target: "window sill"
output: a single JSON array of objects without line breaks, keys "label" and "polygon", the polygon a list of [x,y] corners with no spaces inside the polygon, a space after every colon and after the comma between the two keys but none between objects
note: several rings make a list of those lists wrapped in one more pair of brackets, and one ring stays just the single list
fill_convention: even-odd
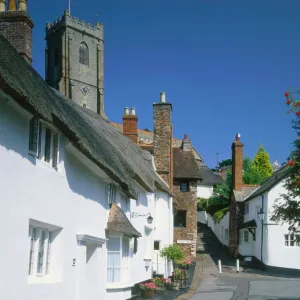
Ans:
[{"label": "window sill", "polygon": [[130,288],[134,286],[134,284],[132,283],[107,283],[106,285],[106,289],[117,289]]},{"label": "window sill", "polygon": [[60,282],[55,278],[48,275],[45,275],[38,274],[34,275],[29,275],[28,278],[28,284],[52,284]]},{"label": "window sill", "polygon": [[149,261],[148,260],[152,261],[152,258],[148,256],[146,256],[142,259]]}]

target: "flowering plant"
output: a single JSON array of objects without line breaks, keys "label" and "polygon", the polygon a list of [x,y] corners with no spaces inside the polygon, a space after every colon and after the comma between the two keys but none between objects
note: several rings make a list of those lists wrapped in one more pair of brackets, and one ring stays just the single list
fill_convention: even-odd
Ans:
[{"label": "flowering plant", "polygon": [[149,283],[139,284],[139,286],[142,290],[149,291],[153,291],[157,290],[157,286],[152,282],[147,282]]},{"label": "flowering plant", "polygon": [[190,259],[186,258],[187,259],[176,261],[176,263],[180,266],[178,267],[184,268],[189,266],[194,262]]},{"label": "flowering plant", "polygon": [[152,279],[152,281],[156,286],[161,287],[162,287],[170,281],[170,279],[168,278],[156,277]]}]

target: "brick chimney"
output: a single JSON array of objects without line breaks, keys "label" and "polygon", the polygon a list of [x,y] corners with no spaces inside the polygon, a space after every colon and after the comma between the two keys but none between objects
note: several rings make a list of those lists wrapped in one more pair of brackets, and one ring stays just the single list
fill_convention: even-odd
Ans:
[{"label": "brick chimney", "polygon": [[164,91],[160,95],[160,103],[153,103],[154,117],[154,160],[157,172],[164,180],[169,186],[172,190],[173,182],[173,145],[172,147],[173,140],[172,117],[172,104],[166,101],[166,97]]},{"label": "brick chimney", "polygon": [[33,63],[32,62],[32,29],[34,26],[33,21],[27,13],[27,0],[19,0],[17,5],[17,0],[8,0],[7,11],[6,8],[6,0],[0,0],[0,32],[12,45],[29,64]]},{"label": "brick chimney", "polygon": [[126,136],[132,140],[133,142],[137,144],[138,142],[138,136],[137,125],[138,119],[136,115],[135,108],[131,108],[131,110],[129,113],[129,109],[130,108],[126,107],[124,112],[123,119],[123,135]]},{"label": "brick chimney", "polygon": [[182,143],[181,147],[183,151],[192,151],[193,149],[190,139],[189,139],[187,134],[185,134],[184,137],[183,141],[182,139]]},{"label": "brick chimney", "polygon": [[233,189],[236,190],[241,190],[243,185],[243,145],[240,141],[240,134],[236,134],[236,139],[232,144],[232,173]]}]

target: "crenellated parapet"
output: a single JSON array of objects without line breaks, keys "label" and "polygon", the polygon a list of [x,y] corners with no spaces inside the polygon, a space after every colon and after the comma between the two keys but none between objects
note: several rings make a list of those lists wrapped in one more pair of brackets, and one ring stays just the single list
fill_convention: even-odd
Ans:
[{"label": "crenellated parapet", "polygon": [[90,35],[94,37],[98,37],[100,39],[98,40],[103,40],[103,24],[96,22],[96,25],[93,25],[77,18],[70,15],[69,14],[67,10],[65,10],[64,15],[56,20],[54,23],[49,23],[49,21],[46,25],[46,38],[63,27],[70,27],[74,30],[76,30],[85,34]]}]

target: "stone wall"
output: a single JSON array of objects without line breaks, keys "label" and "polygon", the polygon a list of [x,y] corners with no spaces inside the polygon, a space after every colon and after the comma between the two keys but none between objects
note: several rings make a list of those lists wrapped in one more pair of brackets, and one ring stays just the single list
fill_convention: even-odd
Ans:
[{"label": "stone wall", "polygon": [[29,64],[33,63],[32,62],[32,29],[34,25],[33,22],[29,16],[26,11],[8,11],[6,12],[0,12],[0,32],[12,45]]},{"label": "stone wall", "polygon": [[[180,246],[188,257],[196,257],[197,229],[197,181],[190,181],[189,188],[189,192],[180,192],[180,180],[174,179],[173,185],[173,189],[177,202],[177,206],[178,204],[177,210],[186,210],[186,227],[182,228],[174,227],[174,243]],[[182,240],[186,243],[177,243],[178,240]]]}]

